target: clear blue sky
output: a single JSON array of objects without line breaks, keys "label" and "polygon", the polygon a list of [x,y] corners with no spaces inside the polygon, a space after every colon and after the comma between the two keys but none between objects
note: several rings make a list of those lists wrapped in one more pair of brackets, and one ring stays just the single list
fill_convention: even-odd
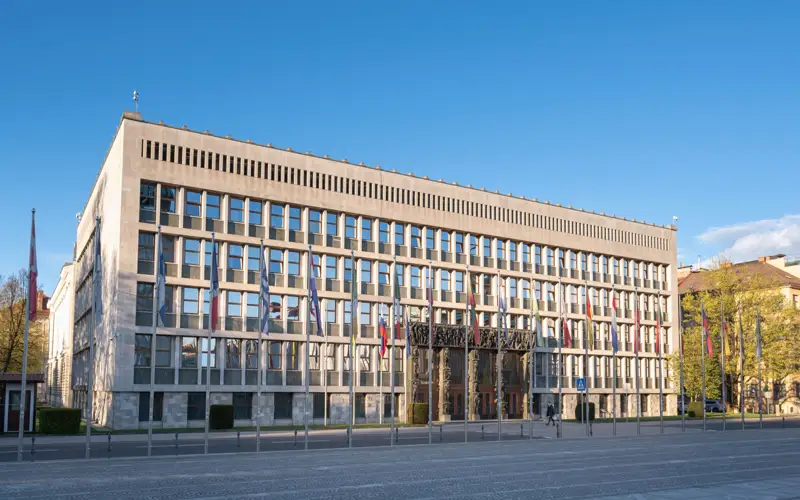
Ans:
[{"label": "clear blue sky", "polygon": [[501,9],[479,1],[328,2],[34,2],[7,0],[0,4],[0,165],[4,176],[0,196],[6,238],[0,246],[0,274],[26,266],[30,207],[37,207],[40,277],[45,290],[52,291],[61,265],[70,257],[75,233],[75,213],[81,211],[123,110],[132,108],[131,90],[141,93],[141,112],[146,119],[292,148],[557,202],[662,223],[678,214],[680,258],[691,262],[727,249],[737,259],[775,250],[800,252],[799,163],[800,111],[800,2],[705,1],[701,2],[505,2]]}]

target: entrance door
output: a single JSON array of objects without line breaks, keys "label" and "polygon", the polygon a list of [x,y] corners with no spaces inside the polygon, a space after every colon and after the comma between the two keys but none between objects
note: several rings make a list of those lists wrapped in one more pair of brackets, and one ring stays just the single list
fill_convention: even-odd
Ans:
[{"label": "entrance door", "polygon": [[[9,390],[8,405],[6,424],[6,432],[15,432],[19,430],[20,420],[20,390]],[[26,390],[27,397],[26,412],[26,418],[29,423],[32,410],[32,391]],[[30,430],[30,426],[29,424],[25,430]]]}]

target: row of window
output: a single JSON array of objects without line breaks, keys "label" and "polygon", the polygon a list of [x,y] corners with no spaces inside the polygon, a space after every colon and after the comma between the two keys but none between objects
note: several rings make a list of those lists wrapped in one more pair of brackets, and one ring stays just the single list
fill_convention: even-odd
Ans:
[{"label": "row of window", "polygon": [[461,199],[444,196],[317,172],[200,150],[141,139],[141,156],[145,158],[263,179],[271,181],[324,190],[381,201],[394,203],[537,228],[661,250],[670,250],[667,239],[549,216]]}]

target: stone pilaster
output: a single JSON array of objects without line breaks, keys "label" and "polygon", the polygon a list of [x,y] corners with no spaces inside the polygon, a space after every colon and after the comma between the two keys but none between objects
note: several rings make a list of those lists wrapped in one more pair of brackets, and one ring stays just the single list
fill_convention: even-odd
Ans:
[{"label": "stone pilaster", "polygon": [[439,359],[439,377],[438,412],[440,421],[450,421],[452,409],[448,397],[450,392],[451,372],[449,365],[449,348],[444,348],[438,351]]},{"label": "stone pilaster", "polygon": [[469,376],[469,399],[468,403],[469,407],[469,420],[478,420],[478,413],[477,409],[478,401],[478,369],[479,353],[476,349],[469,352],[468,370]]}]

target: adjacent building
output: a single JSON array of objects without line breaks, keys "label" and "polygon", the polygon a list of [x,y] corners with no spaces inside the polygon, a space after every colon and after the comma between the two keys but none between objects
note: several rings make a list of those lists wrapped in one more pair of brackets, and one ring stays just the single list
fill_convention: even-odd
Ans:
[{"label": "adjacent building", "polygon": [[[637,303],[642,315],[640,366],[641,408],[645,415],[658,415],[660,379],[665,380],[665,413],[676,413],[676,401],[665,361],[659,378],[659,359],[675,349],[677,305],[676,227],[652,224],[374,167],[144,121],[138,113],[125,112],[92,190],[77,229],[76,259],[57,292],[74,297],[71,346],[55,352],[72,358],[68,399],[77,407],[85,406],[89,337],[92,326],[93,239],[100,237],[102,261],[102,314],[94,330],[94,421],[118,429],[146,426],[151,363],[155,363],[155,420],[163,427],[203,426],[206,366],[211,365],[211,402],[233,404],[237,425],[302,423],[304,405],[315,423],[346,423],[349,413],[349,369],[353,363],[357,422],[391,419],[390,404],[394,396],[397,419],[405,419],[406,402],[427,399],[426,349],[397,336],[395,352],[379,357],[379,318],[388,319],[395,281],[399,285],[404,319],[407,315],[417,338],[427,334],[426,268],[432,267],[437,348],[435,418],[464,418],[464,355],[445,355],[447,332],[463,331],[466,291],[470,282],[476,293],[479,325],[488,332],[500,325],[498,293],[507,298],[509,327],[518,340],[527,330],[534,299],[539,301],[546,343],[536,351],[535,407],[538,413],[554,399],[561,376],[567,417],[578,402],[577,378],[586,376],[600,414],[611,414],[615,359],[619,415],[636,415],[633,309]],[[502,357],[503,395],[509,417],[524,416],[527,402],[527,352],[510,349]],[[479,347],[472,370],[478,378],[469,413],[475,418],[493,418],[496,352],[489,345]],[[151,358],[157,229],[160,225],[166,264],[166,325],[157,329],[155,360]],[[211,342],[207,341],[212,232],[219,252],[222,319]],[[312,334],[306,357],[307,285],[310,268],[319,283],[324,335]],[[262,243],[265,249],[270,285],[268,333],[259,344],[258,298]],[[575,345],[558,360],[555,338],[558,291],[562,290]],[[588,294],[594,309],[595,333],[587,367],[584,362],[585,299]],[[610,332],[612,295],[616,296],[621,335],[619,354],[612,358]],[[655,313],[664,311],[663,350],[656,354]],[[354,272],[358,288],[359,308],[351,311],[350,282]],[[259,362],[262,369],[262,406],[255,395]],[[350,337],[357,334],[357,349],[350,353]],[[309,380],[304,380],[305,357],[309,359]],[[95,234],[95,216],[101,217],[100,234]],[[311,398],[305,402],[304,384],[309,383]],[[394,374],[389,373],[389,356],[394,356]],[[70,337],[66,326],[60,338]]]},{"label": "adjacent building", "polygon": [[45,373],[47,378],[46,400],[47,404],[53,407],[72,407],[71,382],[72,354],[73,343],[72,334],[75,321],[74,314],[74,308],[73,263],[66,263],[61,269],[58,282],[50,300],[48,354]]}]

